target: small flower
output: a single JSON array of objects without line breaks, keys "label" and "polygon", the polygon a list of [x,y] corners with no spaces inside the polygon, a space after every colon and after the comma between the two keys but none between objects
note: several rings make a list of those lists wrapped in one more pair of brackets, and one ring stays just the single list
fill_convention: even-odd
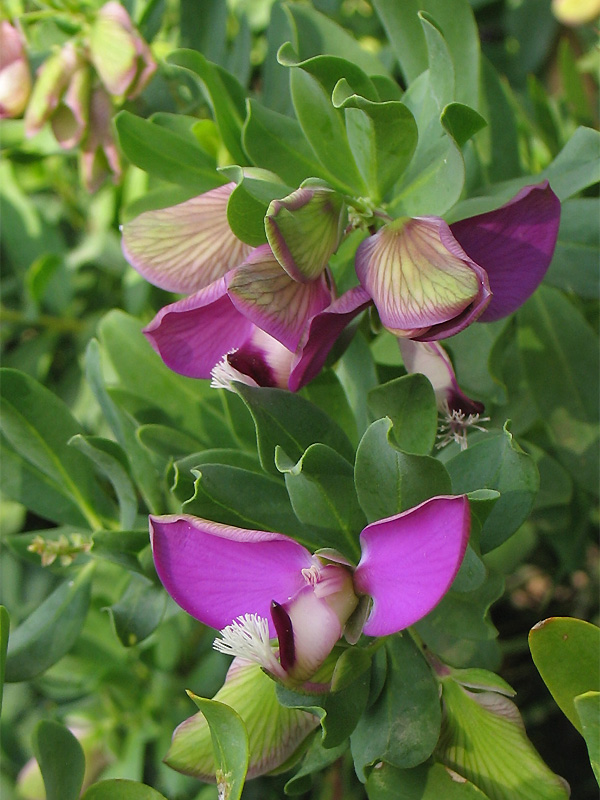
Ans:
[{"label": "small flower", "polygon": [[76,146],[82,139],[85,133],[89,118],[91,85],[91,71],[88,65],[82,63],[75,71],[71,77],[67,88],[50,120],[53,132],[60,146],[66,149]]},{"label": "small flower", "polygon": [[[158,576],[169,593],[182,608],[202,622],[222,631],[216,649],[258,663],[278,680],[295,685],[310,681],[329,654],[354,614],[368,613],[362,631],[369,636],[383,636],[398,632],[418,621],[435,607],[451,585],[463,559],[469,533],[469,508],[466,496],[433,498],[406,512],[367,525],[360,535],[362,555],[356,569],[343,557],[330,552],[312,555],[306,548],[283,534],[241,529],[185,515],[150,517],[151,542]],[[276,636],[277,645],[269,641]]]},{"label": "small flower", "polygon": [[77,50],[72,42],[67,42],[61,50],[49,56],[39,69],[33,89],[25,115],[25,130],[28,137],[36,135],[55,112],[74,74],[82,66],[82,60]]},{"label": "small flower", "polygon": [[476,320],[492,321],[512,313],[530,296],[540,283],[548,267],[555,247],[560,217],[560,202],[547,183],[524,188],[508,203],[497,210],[448,225],[438,217],[403,218],[391,221],[359,246],[356,256],[356,271],[361,284],[370,295],[378,311],[383,325],[396,335],[421,341],[431,341],[451,336]]},{"label": "small flower", "polygon": [[22,37],[19,31],[5,20],[0,23],[0,119],[19,117],[25,109],[28,101],[31,89],[31,79],[29,67],[24,50]]},{"label": "small flower", "polygon": [[89,45],[91,61],[96,69],[105,88],[113,96],[132,99],[139,95],[148,83],[156,69],[156,64],[146,43],[135,29],[125,8],[115,0],[109,0],[100,10],[90,32]]},{"label": "small flower", "polygon": [[92,93],[90,103],[89,129],[87,135],[82,144],[80,156],[80,170],[83,183],[87,190],[92,193],[96,191],[108,176],[112,176],[115,182],[121,174],[120,158],[112,132],[111,123],[113,110],[110,98],[101,86],[97,86]]},{"label": "small flower", "polygon": [[477,401],[473,400],[463,393],[458,384],[449,356],[437,342],[419,342],[402,338],[398,340],[405,367],[408,373],[420,373],[425,375],[431,383],[435,393],[438,409],[442,417],[437,447],[441,448],[455,440],[463,450],[467,448],[467,433],[469,429],[486,430],[479,423],[489,421],[489,417],[483,417],[484,405]]}]

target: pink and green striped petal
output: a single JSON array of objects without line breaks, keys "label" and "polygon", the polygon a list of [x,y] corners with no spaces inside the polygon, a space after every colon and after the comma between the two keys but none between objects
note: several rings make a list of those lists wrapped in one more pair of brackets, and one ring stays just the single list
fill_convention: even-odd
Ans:
[{"label": "pink and green striped petal", "polygon": [[331,293],[324,275],[309,283],[300,283],[292,279],[282,268],[268,245],[263,245],[253,251],[241,266],[231,271],[227,279],[228,293],[233,303],[243,315],[290,350],[295,351],[311,318],[326,308],[331,303]]},{"label": "pink and green striped petal", "polygon": [[242,263],[253,249],[234,235],[228,225],[226,213],[228,201],[235,184],[229,183],[172,207],[145,212],[123,226],[122,246],[124,254],[129,263],[150,282],[168,291],[187,293],[198,291],[222,276],[230,269]]},{"label": "pink and green striped petal", "polygon": [[277,260],[293,279],[300,282],[308,282],[317,279],[326,267],[331,256],[336,250],[340,241],[346,216],[345,206],[341,197],[330,189],[305,187],[297,190],[285,198],[273,200],[269,206],[265,220],[265,228],[268,241]]},{"label": "pink and green striped petal", "polygon": [[401,218],[389,223],[359,246],[356,257],[356,271],[362,285],[370,294],[377,308],[383,325],[396,335],[414,337],[425,333],[431,328],[454,319],[467,309],[479,296],[481,282],[477,267],[460,247],[452,236],[446,223],[437,217]]},{"label": "pink and green striped petal", "polygon": [[[259,665],[236,657],[229,668],[224,686],[215,695],[214,700],[225,704],[234,709],[244,722],[248,734],[249,754],[248,779],[273,771],[292,758],[305,739],[319,724],[319,717],[303,710],[284,707],[277,700],[275,682],[263,672]],[[215,764],[210,730],[204,715],[198,712],[180,724],[174,733],[172,743],[165,759],[166,764],[177,771],[208,782],[215,782]]]}]

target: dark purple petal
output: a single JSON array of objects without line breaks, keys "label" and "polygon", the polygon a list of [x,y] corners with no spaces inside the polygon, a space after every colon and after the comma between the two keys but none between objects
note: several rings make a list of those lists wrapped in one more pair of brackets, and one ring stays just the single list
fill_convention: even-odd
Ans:
[{"label": "dark purple petal", "polygon": [[301,570],[312,566],[312,557],[304,547],[282,534],[242,529],[217,523],[186,515],[150,516],[151,542],[157,573],[166,590],[183,609],[205,624],[220,630],[245,613],[256,614],[268,620],[270,635],[275,637],[275,629],[271,617],[271,603],[274,599],[283,604],[306,585]]},{"label": "dark purple petal", "polygon": [[524,188],[509,203],[494,211],[456,222],[450,226],[451,231],[467,254],[487,272],[492,295],[491,301],[480,317],[480,321],[492,321],[508,315],[522,305],[542,281],[553,255],[560,221],[560,202],[546,181],[538,185]]},{"label": "dark purple petal", "polygon": [[354,575],[354,583],[357,593],[371,595],[373,602],[372,609],[363,630],[366,635],[383,636],[402,630],[418,621],[435,607],[450,587],[463,559],[469,536],[469,506],[466,496],[433,498],[406,512],[368,525],[361,534],[362,556]]},{"label": "dark purple petal", "polygon": [[318,374],[326,360],[328,355],[336,340],[348,323],[372,302],[368,293],[362,287],[358,286],[349,290],[311,320],[304,339],[299,348],[291,372],[288,387],[291,391],[296,391],[310,381]]},{"label": "dark purple petal", "polygon": [[144,330],[145,335],[168,367],[185,376],[196,378],[210,378],[213,367],[231,350],[242,346],[254,331],[254,325],[236,310],[226,293],[225,279],[221,278],[193,295],[162,308],[153,320]]}]

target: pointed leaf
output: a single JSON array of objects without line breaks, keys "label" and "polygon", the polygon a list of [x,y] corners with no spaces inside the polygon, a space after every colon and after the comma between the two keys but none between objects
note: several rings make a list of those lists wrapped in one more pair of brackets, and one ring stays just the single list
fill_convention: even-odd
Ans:
[{"label": "pointed leaf", "polygon": [[441,720],[441,712],[437,686],[431,670],[409,635],[396,635],[386,640],[386,651],[388,659],[388,669],[386,682],[378,698],[365,712],[351,738],[351,745],[357,774],[364,777],[366,767],[381,760],[400,768],[413,767],[423,762],[431,755],[439,735]]},{"label": "pointed leaf", "polygon": [[167,598],[165,592],[150,581],[140,575],[133,574],[124,592],[118,602],[107,608],[115,628],[117,635],[124,646],[129,647],[134,646],[149,636],[159,626],[165,610]]},{"label": "pointed leaf", "polygon": [[425,455],[430,453],[434,445],[437,431],[438,414],[435,396],[430,382],[423,374],[415,373],[395,379],[379,386],[369,392],[368,399],[369,408],[377,418],[389,417],[393,425],[392,436],[399,449],[406,453]]},{"label": "pointed leaf", "polygon": [[370,773],[366,786],[367,793],[369,800],[418,800],[438,800],[442,798],[446,800],[489,800],[488,796],[478,789],[474,784],[438,763],[422,765],[409,770],[400,770],[387,763],[383,763]]},{"label": "pointed leaf", "polygon": [[7,654],[5,678],[7,682],[18,682],[32,679],[46,670],[62,658],[72,647],[79,635],[88,611],[90,599],[90,587],[93,565],[89,565],[78,573],[74,580],[67,580],[60,585],[11,633]]},{"label": "pointed leaf", "polygon": [[390,440],[392,425],[391,420],[384,418],[375,422],[368,428],[359,445],[356,458],[355,476],[357,495],[362,508],[369,522],[392,516],[414,506],[434,496],[450,494],[450,479],[443,464],[435,458],[410,454],[400,451]]},{"label": "pointed leaf", "polygon": [[320,442],[331,447],[348,460],[353,460],[354,454],[352,446],[344,433],[330,417],[303,397],[277,389],[251,387],[241,384],[236,384],[236,390],[248,407],[254,419],[256,428],[260,460],[265,471],[279,476],[274,460],[276,447],[278,444],[291,459],[299,460],[307,448],[315,442]]},{"label": "pointed leaf", "polygon": [[164,796],[151,787],[133,780],[125,779],[111,779],[107,780],[103,780],[90,786],[82,797],[82,800],[167,800]]}]

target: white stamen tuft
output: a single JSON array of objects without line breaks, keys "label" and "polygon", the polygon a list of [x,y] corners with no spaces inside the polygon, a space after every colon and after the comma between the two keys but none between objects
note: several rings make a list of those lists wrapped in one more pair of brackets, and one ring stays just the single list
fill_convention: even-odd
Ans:
[{"label": "white stamen tuft", "polygon": [[241,372],[231,365],[227,357],[236,352],[237,348],[234,348],[224,355],[222,359],[215,365],[211,371],[211,388],[222,388],[231,391],[235,391],[232,386],[232,382],[235,381],[251,386],[258,386],[258,384],[249,376]]},{"label": "white stamen tuft", "polygon": [[461,410],[450,410],[446,403],[444,420],[439,424],[439,432],[437,437],[440,441],[435,445],[439,450],[453,441],[459,444],[461,450],[467,449],[467,431],[471,429],[487,432],[486,428],[478,423],[490,421],[490,417],[481,417],[479,413],[471,414],[473,413],[466,414]]},{"label": "white stamen tuft", "polygon": [[244,614],[220,631],[221,638],[215,639],[213,646],[215,650],[225,654],[243,658],[258,664],[268,671],[280,677],[285,674],[276,658],[269,639],[269,625],[266,619],[255,614]]}]

